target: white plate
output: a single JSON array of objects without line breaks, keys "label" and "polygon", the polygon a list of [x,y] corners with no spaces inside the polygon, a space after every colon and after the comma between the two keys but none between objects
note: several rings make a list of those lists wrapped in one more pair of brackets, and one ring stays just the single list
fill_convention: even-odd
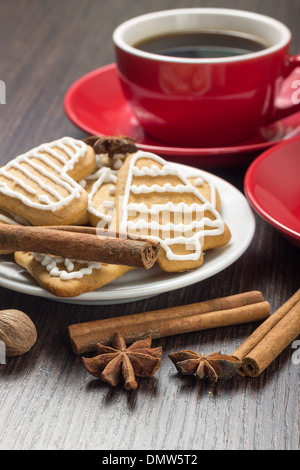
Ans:
[{"label": "white plate", "polygon": [[36,284],[35,280],[30,275],[17,265],[7,256],[0,256],[0,285],[11,290],[27,294],[67,303],[94,305],[116,304],[137,301],[194,284],[215,275],[235,262],[246,250],[252,241],[255,230],[255,221],[253,212],[247,200],[241,192],[224,180],[216,176],[201,170],[183,165],[176,164],[182,171],[185,176],[202,175],[214,184],[218,190],[222,201],[222,217],[231,230],[232,236],[230,243],[224,247],[209,251],[204,256],[204,262],[201,267],[191,271],[176,274],[163,272],[157,265],[148,271],[139,269],[127,273],[120,278],[96,291],[71,298],[63,298],[52,295]]}]

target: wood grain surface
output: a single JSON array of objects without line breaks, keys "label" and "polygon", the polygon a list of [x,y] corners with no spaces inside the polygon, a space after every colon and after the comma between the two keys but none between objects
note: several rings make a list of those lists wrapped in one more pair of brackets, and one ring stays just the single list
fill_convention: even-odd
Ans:
[{"label": "wood grain surface", "polygon": [[[113,388],[88,375],[71,349],[67,332],[68,324],[176,306],[251,290],[261,290],[273,312],[299,288],[299,250],[256,215],[257,226],[255,236],[247,252],[231,266],[211,278],[191,286],[137,302],[108,306],[78,305],[43,299],[0,287],[1,309],[13,308],[25,311],[35,323],[38,331],[38,342],[30,352],[18,358],[8,358],[6,364],[0,365],[0,449],[17,450],[39,449],[110,450],[257,450],[297,450],[300,443],[299,416],[299,388],[300,366],[292,362],[293,349],[289,347],[256,379],[237,378],[216,384],[179,376],[168,357],[169,353],[182,349],[191,349],[208,353],[219,350],[228,355],[258,326],[253,324],[222,328],[155,340],[154,345],[163,347],[162,366],[153,378],[140,379],[136,391],[127,392],[121,387]],[[286,23],[293,32],[292,52],[300,51],[300,33],[299,28],[300,4],[299,0],[238,0],[227,1],[181,0],[63,0],[12,0],[0,3],[0,79],[6,83],[6,105],[0,105],[0,161],[2,165],[14,157],[42,143],[67,135],[82,139],[87,135],[72,124],[64,113],[63,98],[70,85],[85,73],[114,61],[111,35],[117,25],[130,17],[151,11],[177,7],[209,6],[238,8],[268,14]],[[232,168],[213,168],[208,170],[225,179],[242,191],[246,165]]]}]

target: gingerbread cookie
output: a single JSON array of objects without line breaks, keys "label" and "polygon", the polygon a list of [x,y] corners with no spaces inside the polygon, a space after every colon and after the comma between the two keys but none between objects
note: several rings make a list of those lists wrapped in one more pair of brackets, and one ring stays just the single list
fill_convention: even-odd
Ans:
[{"label": "gingerbread cookie", "polygon": [[117,171],[113,170],[109,167],[101,167],[100,169],[82,181],[80,183],[88,194],[88,204],[86,216],[86,224],[88,223],[95,227],[97,226],[101,228],[109,228],[111,221],[114,208],[115,192],[115,187],[117,179]]},{"label": "gingerbread cookie", "polygon": [[86,192],[77,182],[91,173],[95,167],[95,153],[92,147],[82,141],[73,139],[69,137],[65,137],[50,143],[44,144],[12,160],[0,169],[0,208],[20,216],[26,215],[26,219],[33,225],[65,225],[74,223],[84,215],[87,209],[88,197]]},{"label": "gingerbread cookie", "polygon": [[139,151],[127,158],[119,171],[117,180],[116,191],[115,209],[111,227],[117,231],[126,232],[160,241],[162,248],[159,255],[158,263],[163,270],[170,272],[181,272],[201,266],[203,262],[203,252],[210,249],[226,245],[231,237],[230,230],[212,203],[208,201],[188,179],[184,177],[176,166],[151,153]]},{"label": "gingerbread cookie", "polygon": [[211,204],[213,208],[220,212],[221,208],[221,200],[218,192],[214,184],[213,184],[209,181],[207,179],[205,175],[201,176],[197,175],[198,176],[193,176],[187,177],[188,181],[199,191],[201,195],[205,197]]},{"label": "gingerbread cookie", "polygon": [[129,154],[137,150],[133,140],[127,137],[107,137],[91,136],[84,141],[92,146],[96,154],[96,166],[95,171],[86,178],[79,182],[88,194],[88,207],[85,222],[101,228],[109,228],[112,218],[112,214],[114,209],[115,191],[115,187],[117,180],[117,174]]},{"label": "gingerbread cookie", "polygon": [[81,294],[93,291],[112,282],[116,279],[132,269],[126,266],[102,264],[103,263],[74,260],[42,254],[23,252],[16,252],[14,255],[16,263],[21,266],[37,281],[39,285],[52,294],[58,297],[76,297]]}]

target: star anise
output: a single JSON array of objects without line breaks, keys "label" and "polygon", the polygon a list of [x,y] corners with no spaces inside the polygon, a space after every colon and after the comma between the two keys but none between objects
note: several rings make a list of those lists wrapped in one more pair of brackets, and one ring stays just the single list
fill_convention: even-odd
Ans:
[{"label": "star anise", "polygon": [[202,353],[198,354],[196,352],[188,350],[183,350],[168,355],[179,372],[184,375],[196,375],[197,378],[202,379],[208,377],[211,381],[216,382],[220,379],[225,380],[234,376],[243,364],[232,356],[222,354],[219,352],[212,353],[206,356]]},{"label": "star anise", "polygon": [[124,136],[115,137],[103,136],[98,136],[94,135],[82,140],[93,148],[96,154],[107,154],[112,157],[116,154],[122,154],[133,153],[137,151],[138,149],[135,144],[134,139]]},{"label": "star anise", "polygon": [[136,389],[137,383],[134,376],[141,377],[150,377],[159,369],[161,362],[162,347],[151,348],[152,341],[150,336],[144,339],[136,341],[127,347],[124,339],[119,332],[115,332],[113,339],[113,347],[107,346],[100,343],[97,344],[98,355],[91,358],[82,357],[84,366],[90,374],[108,383],[112,386],[116,386],[123,376],[124,388],[128,390]]}]

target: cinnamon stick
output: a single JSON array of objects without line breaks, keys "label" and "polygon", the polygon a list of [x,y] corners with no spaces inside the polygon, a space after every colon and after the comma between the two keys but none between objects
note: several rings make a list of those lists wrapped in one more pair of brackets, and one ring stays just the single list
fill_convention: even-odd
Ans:
[{"label": "cinnamon stick", "polygon": [[[142,237],[137,236],[136,234],[130,233],[131,234],[126,233],[98,227],[88,226],[79,226],[81,225],[76,226],[70,225],[66,226],[63,225],[59,226],[43,226],[39,228],[64,231],[82,233],[94,235],[103,236],[114,238],[126,239],[131,238],[129,239],[135,240],[146,241],[146,239]],[[150,241],[156,246],[159,242]]]},{"label": "cinnamon stick", "polygon": [[255,377],[261,374],[286,347],[294,341],[300,333],[300,288],[296,293],[254,331],[250,337],[237,348],[231,355],[244,362],[240,374]]},{"label": "cinnamon stick", "polygon": [[154,264],[158,255],[160,244],[149,240],[139,238],[133,239],[130,235],[130,238],[110,236],[114,232],[108,233],[104,231],[88,230],[83,229],[77,230],[73,227],[63,227],[59,231],[57,227],[43,227],[8,225],[4,224],[0,226],[0,250],[23,251],[31,251],[87,261],[93,261],[111,264],[123,265],[138,268],[150,269]]},{"label": "cinnamon stick", "polygon": [[78,355],[95,352],[97,343],[110,344],[114,333],[119,330],[126,342],[131,343],[137,340],[142,339],[150,335],[152,339],[213,328],[264,320],[269,315],[270,309],[269,303],[264,301],[260,291],[249,292],[187,305],[123,316],[69,325],[68,330],[73,352]]}]

